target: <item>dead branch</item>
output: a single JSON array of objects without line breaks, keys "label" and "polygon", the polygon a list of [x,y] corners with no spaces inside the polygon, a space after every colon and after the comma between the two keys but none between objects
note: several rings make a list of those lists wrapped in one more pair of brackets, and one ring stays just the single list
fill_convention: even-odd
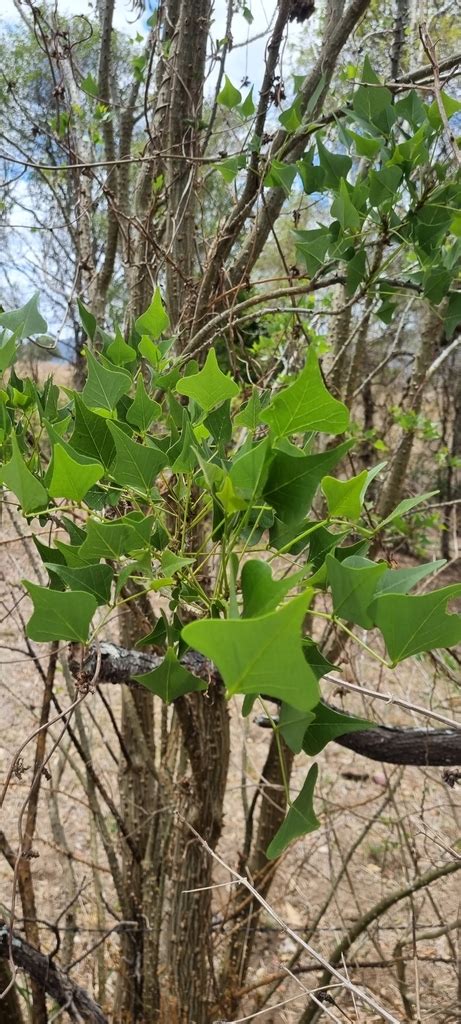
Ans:
[{"label": "dead branch", "polygon": [[[83,1021],[89,1024],[108,1024],[107,1019],[99,1006],[95,1003],[84,989],[70,980],[46,955],[39,952],[16,932],[13,932],[12,949],[15,967],[24,971],[43,991],[57,1002],[59,1006],[66,1010],[71,1020],[78,1022]],[[9,951],[8,944],[9,929],[4,921],[0,921],[0,956],[2,960],[8,959]]]}]

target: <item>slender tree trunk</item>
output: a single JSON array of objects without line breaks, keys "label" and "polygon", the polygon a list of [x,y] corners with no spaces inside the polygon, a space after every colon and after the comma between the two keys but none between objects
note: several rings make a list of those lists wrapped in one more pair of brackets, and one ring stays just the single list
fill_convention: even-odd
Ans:
[{"label": "slender tree trunk", "polygon": [[[443,336],[443,327],[438,316],[432,311],[428,311],[423,326],[420,347],[403,409],[416,415],[420,412],[423,400],[425,378],[436,348]],[[415,429],[408,429],[403,432],[392,461],[386,484],[379,499],[377,511],[379,515],[384,518],[390,513],[400,500],[413,447],[415,436]]]}]

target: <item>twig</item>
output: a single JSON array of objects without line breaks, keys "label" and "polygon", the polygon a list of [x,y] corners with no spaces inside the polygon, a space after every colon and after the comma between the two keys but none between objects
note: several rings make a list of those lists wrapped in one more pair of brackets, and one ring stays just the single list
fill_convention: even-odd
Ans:
[{"label": "twig", "polygon": [[419,27],[419,34],[425,52],[432,67],[433,72],[434,88],[435,96],[441,120],[448,144],[452,151],[458,168],[461,168],[461,152],[458,146],[454,132],[451,130],[443,101],[440,77],[440,70],[436,55],[435,47],[431,37],[427,29],[426,23],[422,23]]},{"label": "twig", "polygon": [[249,880],[230,867],[209,845],[200,835],[194,827],[177,812],[177,816],[181,821],[193,834],[209,855],[235,878],[251,895],[269,915],[292,940],[303,948],[332,976],[336,977],[343,986],[390,1024],[399,1024],[396,1018],[383,1008],[370,996],[355,985],[344,978],[336,968],[328,963],[310,944],[306,942],[283,921],[276,912],[254,887]]}]

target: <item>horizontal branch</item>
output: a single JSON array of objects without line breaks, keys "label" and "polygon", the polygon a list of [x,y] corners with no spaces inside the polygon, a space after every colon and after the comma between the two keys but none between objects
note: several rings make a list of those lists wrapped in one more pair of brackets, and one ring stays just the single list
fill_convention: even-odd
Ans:
[{"label": "horizontal branch", "polygon": [[[108,1024],[107,1019],[98,1004],[91,999],[86,990],[74,982],[63,972],[59,969],[47,955],[41,953],[23,939],[18,933],[14,931],[12,939],[12,953],[15,966],[25,972],[49,996],[56,1001],[61,1008],[66,1009],[72,1020],[77,1021],[84,1021],[88,1024]],[[9,959],[9,930],[4,921],[0,921],[0,959]]]},{"label": "horizontal branch", "polygon": [[[360,731],[337,738],[336,742],[370,759],[388,763],[419,766],[451,766],[461,764],[461,730],[451,729],[425,729],[378,726],[372,730]],[[132,677],[145,674],[160,666],[163,660],[162,655],[126,649],[112,643],[101,642],[99,646],[100,665],[97,685],[104,683],[139,685]],[[94,677],[98,659],[98,650],[95,645],[84,651],[79,645],[72,645],[69,666],[73,675],[86,683]],[[210,665],[199,653],[188,650],[181,660],[183,664],[196,675],[210,681]]]}]

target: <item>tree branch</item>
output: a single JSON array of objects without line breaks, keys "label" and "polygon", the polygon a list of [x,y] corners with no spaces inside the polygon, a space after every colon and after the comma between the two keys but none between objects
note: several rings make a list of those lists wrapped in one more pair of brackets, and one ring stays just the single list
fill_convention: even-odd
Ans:
[{"label": "tree branch", "polygon": [[[376,729],[350,734],[337,738],[336,742],[370,759],[389,763],[422,766],[441,766],[458,765],[461,761],[461,730],[449,729],[420,729],[378,726]],[[98,683],[140,685],[132,678],[136,675],[145,674],[160,666],[164,656],[123,648],[113,643],[101,642],[99,646],[100,664]],[[94,646],[83,651],[79,645],[71,645],[69,666],[74,676],[85,682],[93,677],[96,664],[97,652]],[[210,663],[196,652],[188,650],[181,661],[193,674],[210,681]],[[214,677],[215,681],[220,680],[217,671]]]},{"label": "tree branch", "polygon": [[[22,939],[18,933],[14,931],[12,942],[13,959],[16,966],[23,971],[67,1012],[73,1021],[84,1021],[88,1024],[108,1024],[107,1019],[98,1004],[94,1002],[84,989],[69,979],[50,959],[47,955],[40,953],[31,945]],[[4,921],[0,921],[0,959],[8,959],[9,954],[8,943],[9,930]]]}]

